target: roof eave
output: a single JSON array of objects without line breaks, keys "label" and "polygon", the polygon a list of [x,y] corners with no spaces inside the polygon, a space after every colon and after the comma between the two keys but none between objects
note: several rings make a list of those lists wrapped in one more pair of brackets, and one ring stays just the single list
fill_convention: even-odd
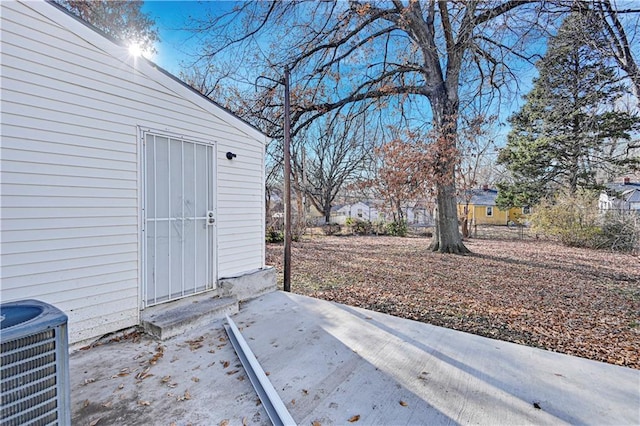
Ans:
[{"label": "roof eave", "polygon": [[[233,126],[237,123],[237,128],[265,144],[272,139],[259,129],[234,113],[201,93],[177,77],[147,58],[142,57],[137,59],[131,66],[145,68],[141,71],[147,74],[159,73],[171,85],[179,85],[169,89],[185,91],[185,96],[191,96],[196,104]],[[37,11],[80,37],[84,35],[79,33],[84,28],[87,34],[93,34],[100,38],[92,40],[94,45],[114,57],[119,58],[119,53],[128,52],[128,48],[96,27],[75,15],[59,4],[51,0],[22,2],[27,6]],[[72,28],[57,20],[55,16],[42,9],[42,5],[50,6],[61,12],[65,19],[71,18],[76,24]],[[111,50],[118,49],[117,53]]]}]

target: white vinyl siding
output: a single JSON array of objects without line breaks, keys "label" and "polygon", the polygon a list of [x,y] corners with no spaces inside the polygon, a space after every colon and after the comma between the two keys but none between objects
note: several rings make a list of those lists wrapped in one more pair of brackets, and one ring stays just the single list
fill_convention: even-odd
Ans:
[{"label": "white vinyl siding", "polygon": [[[141,160],[140,131],[150,129],[212,143],[217,151],[217,278],[235,275],[264,267],[264,179],[263,156],[265,137],[144,61],[135,62],[124,48],[116,45],[54,7],[44,2],[1,2],[2,33],[1,104],[1,258],[2,301],[36,298],[54,304],[69,315],[70,342],[75,342],[137,324],[140,304]],[[227,150],[238,154],[232,162],[225,158]]]},{"label": "white vinyl siding", "polygon": [[[245,271],[248,264],[256,264],[253,260],[256,255],[256,248],[263,250],[263,243],[255,241],[254,236],[260,234],[264,242],[264,172],[256,173],[256,164],[262,161],[264,147],[256,145],[250,149],[243,151],[235,149],[219,149],[218,162],[217,211],[218,225],[217,229],[219,277],[238,275]],[[227,160],[225,155],[228,150],[236,153],[237,157],[232,160]],[[253,249],[247,250],[253,244]],[[256,269],[263,266],[255,266]]]}]

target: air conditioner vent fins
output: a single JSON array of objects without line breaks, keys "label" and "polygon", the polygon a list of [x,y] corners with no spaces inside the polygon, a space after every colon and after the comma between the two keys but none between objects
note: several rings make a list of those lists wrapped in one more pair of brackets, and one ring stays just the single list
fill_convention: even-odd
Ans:
[{"label": "air conditioner vent fins", "polygon": [[8,320],[3,326],[1,335],[0,374],[1,403],[0,410],[0,426],[29,425],[65,425],[70,423],[70,414],[68,380],[68,367],[67,316],[55,308],[38,301],[29,300],[2,304],[0,317],[3,321]]}]

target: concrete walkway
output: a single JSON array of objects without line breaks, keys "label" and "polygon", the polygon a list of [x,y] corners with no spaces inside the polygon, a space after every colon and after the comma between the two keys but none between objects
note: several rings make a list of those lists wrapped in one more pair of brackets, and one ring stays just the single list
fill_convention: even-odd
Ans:
[{"label": "concrete walkway", "polygon": [[[360,309],[287,293],[274,292],[244,304],[233,318],[298,425],[365,424],[395,425],[448,424],[640,424],[640,371],[503,342]],[[161,343],[144,336],[139,342],[127,340],[73,353],[71,360],[73,422],[84,425],[100,419],[99,424],[199,424],[214,425],[269,424],[268,417],[260,405],[224,333],[222,320]]]}]

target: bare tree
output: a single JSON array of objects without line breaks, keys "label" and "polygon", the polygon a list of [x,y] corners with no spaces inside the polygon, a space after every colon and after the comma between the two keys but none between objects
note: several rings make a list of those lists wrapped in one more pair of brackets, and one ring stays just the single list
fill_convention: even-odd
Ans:
[{"label": "bare tree", "polygon": [[92,0],[54,0],[74,14],[93,25],[109,36],[123,43],[137,43],[142,52],[155,52],[154,43],[159,40],[158,33],[155,27],[155,21],[147,14],[142,11],[142,1],[93,0]]},{"label": "bare tree", "polygon": [[497,148],[495,142],[496,135],[493,129],[497,120],[497,116],[487,116],[479,111],[469,117],[462,117],[462,125],[460,131],[460,145],[461,157],[457,175],[457,187],[459,191],[459,198],[465,206],[464,215],[461,220],[461,225],[463,237],[469,237],[471,225],[468,221],[467,212],[475,190],[480,185],[491,185],[494,179],[495,171],[495,162],[497,155]]},{"label": "bare tree", "polygon": [[219,83],[224,79],[229,78],[232,73],[232,70],[224,70],[212,63],[208,63],[201,66],[196,66],[185,68],[180,72],[180,79],[192,87],[203,95],[217,102],[224,100],[227,102],[227,107],[237,104],[242,98],[237,92],[227,86]]},{"label": "bare tree", "polygon": [[[604,50],[606,54],[614,59],[618,65],[627,75],[631,81],[633,90],[637,98],[640,99],[640,69],[634,56],[638,54],[639,43],[637,39],[640,20],[640,7],[632,8],[617,8],[615,1],[607,0],[586,1],[582,0],[574,0],[566,3],[573,9],[578,10],[588,19],[590,34],[594,36],[592,40],[592,47]],[[602,44],[600,40],[606,40],[606,43]]]},{"label": "bare tree", "polygon": [[370,157],[375,137],[367,131],[365,117],[361,115],[346,117],[341,115],[327,114],[318,121],[315,126],[310,127],[300,134],[298,139],[301,146],[294,150],[294,168],[298,183],[306,197],[317,210],[323,213],[326,223],[329,223],[331,211],[335,198],[344,186],[354,182],[361,176],[367,161]]},{"label": "bare tree", "polygon": [[[214,57],[222,52],[251,51],[256,59],[268,64],[271,71],[287,64],[293,71],[299,89],[294,96],[293,113],[294,133],[299,131],[329,111],[335,110],[345,114],[356,104],[365,104],[382,111],[401,108],[409,101],[417,108],[429,109],[430,123],[440,136],[434,142],[439,167],[432,178],[436,186],[437,214],[436,231],[430,248],[441,252],[466,253],[458,228],[456,205],[455,167],[457,162],[458,117],[460,106],[460,87],[463,83],[475,85],[477,92],[502,86],[515,75],[507,65],[507,59],[512,53],[527,60],[524,37],[533,30],[537,15],[531,15],[532,22],[522,19],[530,13],[535,14],[540,4],[517,0],[449,2],[432,0],[427,2],[394,0],[387,2],[366,3],[357,1],[344,2],[323,2],[307,1],[242,3],[232,11],[202,22],[200,30],[210,33],[205,56]],[[252,108],[261,112],[277,106],[274,85]],[[512,15],[515,9],[521,9],[516,20]],[[277,123],[277,115],[271,115],[271,123]],[[257,64],[243,57],[244,64]]]}]

